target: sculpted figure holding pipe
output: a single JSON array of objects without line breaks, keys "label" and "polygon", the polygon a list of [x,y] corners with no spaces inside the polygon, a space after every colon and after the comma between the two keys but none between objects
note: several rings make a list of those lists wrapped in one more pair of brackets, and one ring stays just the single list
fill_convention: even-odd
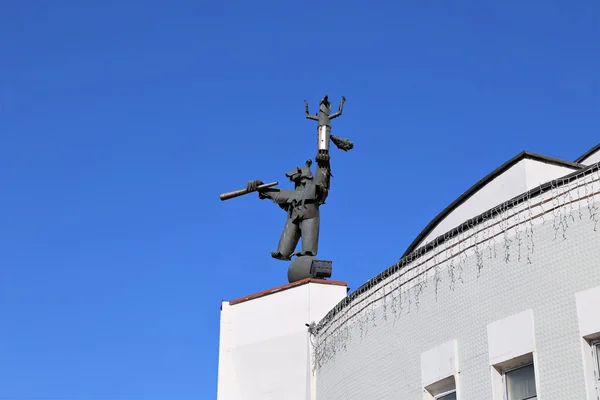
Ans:
[{"label": "sculpted figure holding pipe", "polygon": [[[319,207],[324,204],[328,195],[330,180],[329,154],[318,153],[316,157],[317,165],[316,172],[313,177],[311,170],[312,160],[307,160],[304,167],[297,167],[285,175],[295,186],[294,190],[289,190],[270,187],[258,189],[263,183],[259,181],[249,181],[246,188],[249,192],[258,190],[259,199],[269,199],[280,206],[287,214],[285,225],[276,251],[271,252],[272,257],[281,260],[290,260],[292,255],[303,256],[316,256],[318,251],[319,228],[320,222]],[[300,238],[302,239],[302,250],[294,253]]]},{"label": "sculpted figure holding pipe", "polygon": [[[320,220],[319,207],[324,204],[329,192],[331,175],[329,145],[330,139],[340,150],[347,151],[353,148],[353,143],[348,140],[331,135],[331,125],[330,120],[339,117],[342,113],[344,102],[347,100],[343,97],[337,112],[330,115],[330,104],[326,94],[320,103],[320,109],[317,115],[309,115],[308,104],[305,100],[305,108],[306,118],[318,121],[317,132],[318,142],[315,160],[317,165],[314,176],[311,170],[312,161],[308,160],[303,167],[297,167],[285,175],[295,185],[293,190],[276,188],[277,182],[273,182],[265,184],[261,181],[254,180],[247,183],[246,188],[221,195],[221,200],[225,200],[257,191],[259,199],[269,199],[281,207],[287,214],[285,225],[276,251],[270,252],[273,258],[281,260],[290,260],[293,255],[300,256],[316,256],[318,251]],[[302,238],[301,250],[295,253],[295,249]]]}]

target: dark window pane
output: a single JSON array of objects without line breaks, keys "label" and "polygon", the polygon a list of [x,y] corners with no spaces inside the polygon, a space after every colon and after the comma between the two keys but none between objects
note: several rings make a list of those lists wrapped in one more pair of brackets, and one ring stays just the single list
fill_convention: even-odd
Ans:
[{"label": "dark window pane", "polygon": [[440,396],[442,397],[437,397],[436,400],[455,400],[457,399],[456,394],[456,392],[455,392]]},{"label": "dark window pane", "polygon": [[505,374],[506,378],[506,383],[508,398],[508,400],[522,400],[535,398],[536,394],[534,367],[532,364],[508,372]]}]

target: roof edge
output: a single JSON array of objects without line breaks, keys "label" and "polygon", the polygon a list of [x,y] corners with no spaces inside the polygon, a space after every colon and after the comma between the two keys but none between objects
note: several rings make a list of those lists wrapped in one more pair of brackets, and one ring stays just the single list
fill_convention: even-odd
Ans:
[{"label": "roof edge", "polygon": [[487,184],[517,163],[524,159],[530,159],[541,162],[571,168],[575,170],[580,170],[586,166],[581,164],[544,155],[527,151],[523,151],[501,165],[473,185],[451,203],[432,219],[407,248],[401,257],[403,257],[414,251],[417,247],[441,221],[459,206],[471,197]]},{"label": "roof edge", "polygon": [[269,289],[249,295],[236,299],[229,301],[229,305],[233,305],[274,294],[279,292],[306,284],[311,283],[323,284],[341,286],[347,286],[347,282],[342,281],[319,279],[309,277],[304,279]]},{"label": "roof edge", "polygon": [[576,163],[579,163],[593,154],[599,150],[600,150],[600,143],[599,143],[588,150],[581,155],[576,159],[575,160]]},{"label": "roof edge", "polygon": [[600,162],[579,169],[561,177],[554,179],[504,202],[476,216],[465,221],[456,227],[441,235],[433,241],[424,245],[412,252],[401,257],[399,261],[384,270],[366,282],[343,299],[321,319],[317,326],[318,331],[322,329],[324,325],[356,298],[366,291],[370,289],[402,268],[416,259],[432,250],[454,236],[454,234],[470,228],[484,221],[500,211],[504,211],[520,204],[526,200],[540,195],[550,190],[555,187],[559,187],[563,185],[588,174],[600,168]]}]

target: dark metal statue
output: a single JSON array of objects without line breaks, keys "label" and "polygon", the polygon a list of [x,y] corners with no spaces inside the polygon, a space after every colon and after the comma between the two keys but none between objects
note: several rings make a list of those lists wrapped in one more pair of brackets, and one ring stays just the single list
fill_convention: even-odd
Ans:
[{"label": "dark metal statue", "polygon": [[305,110],[306,118],[309,119],[318,121],[317,133],[318,141],[318,154],[329,154],[329,144],[330,140],[340,149],[344,151],[352,150],[353,144],[350,140],[331,135],[331,125],[330,121],[342,115],[343,107],[346,99],[343,95],[337,112],[330,114],[331,110],[331,104],[328,99],[328,94],[323,97],[320,102],[319,112],[316,116],[309,113],[309,106],[307,101],[305,101]]},{"label": "dark metal statue", "polygon": [[[308,160],[304,167],[297,167],[285,175],[295,186],[295,190],[288,190],[276,188],[270,188],[258,189],[259,199],[270,199],[286,211],[287,217],[284,229],[279,242],[277,250],[271,253],[272,257],[281,260],[290,260],[292,255],[303,256],[316,256],[318,251],[318,245],[320,221],[319,208],[325,201],[328,195],[330,180],[330,173],[329,154],[318,153],[316,157],[317,164],[316,173],[313,177],[310,167],[313,161]],[[260,181],[250,181],[247,185],[247,191],[255,191],[264,183]],[[293,254],[300,238],[302,239],[302,250]]]},{"label": "dark metal statue", "polygon": [[[353,143],[348,140],[331,135],[331,125],[330,120],[339,117],[342,113],[345,97],[342,98],[338,111],[330,115],[330,105],[327,94],[321,101],[319,113],[315,116],[309,114],[307,101],[305,101],[307,119],[318,121],[318,150],[315,158],[317,165],[314,177],[311,170],[312,161],[308,160],[303,167],[297,167],[285,175],[294,185],[294,190],[275,188],[276,182],[265,184],[261,181],[255,180],[247,183],[246,188],[220,195],[222,201],[257,191],[260,199],[269,199],[280,206],[287,214],[286,222],[276,251],[271,252],[273,258],[281,260],[290,260],[293,255],[300,257],[313,257],[317,255],[320,223],[319,207],[324,204],[329,192],[331,175],[329,145],[330,139],[340,150],[347,151],[353,148]],[[300,239],[302,239],[301,251],[294,253]]]}]

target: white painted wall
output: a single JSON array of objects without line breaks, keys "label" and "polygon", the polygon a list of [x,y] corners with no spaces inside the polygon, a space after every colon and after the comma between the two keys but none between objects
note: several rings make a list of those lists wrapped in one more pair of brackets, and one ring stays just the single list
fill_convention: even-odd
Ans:
[{"label": "white painted wall", "polygon": [[421,241],[417,247],[433,240],[468,220],[508,200],[551,180],[564,176],[574,171],[574,169],[550,164],[535,160],[524,158],[487,184],[449,214]]},{"label": "white painted wall", "polygon": [[454,210],[441,221],[419,245],[429,242],[471,218],[499,204],[503,201],[519,195],[527,190],[526,171],[526,160],[521,160],[503,173],[491,181]]},{"label": "white painted wall", "polygon": [[[515,368],[521,365],[533,362],[536,370],[535,335],[533,309],[527,310],[495,321],[487,326],[488,346],[488,359],[490,367],[492,386],[492,395],[494,400],[504,400],[504,384],[502,376],[504,370]],[[536,382],[539,397],[540,386],[539,382]],[[536,372],[536,381],[538,376]]]},{"label": "white painted wall", "polygon": [[[423,400],[433,400],[435,396],[453,389],[457,389],[458,373],[457,340],[451,340],[440,345],[421,354],[421,377],[423,392]],[[460,396],[459,390],[457,393]]]},{"label": "white painted wall", "polygon": [[[584,209],[588,200],[578,193],[578,184],[592,179],[588,176],[515,208],[532,216],[529,236],[518,224],[505,232],[505,238],[491,239],[500,232],[496,223],[482,224],[434,249],[355,297],[330,321],[325,324],[319,337],[325,361],[317,372],[319,400],[398,399],[424,399],[424,388],[448,373],[450,359],[447,341],[455,340],[457,352],[454,356],[459,370],[458,400],[502,399],[501,370],[523,362],[534,362],[538,397],[545,400],[583,399],[596,400],[592,385],[584,385],[584,377],[593,376],[594,365],[582,363],[582,359],[591,358],[589,344],[582,358],[584,340],[600,331],[600,279],[598,233],[591,214],[577,215],[577,203],[567,213],[568,231],[557,231],[560,216],[548,207],[548,200],[578,197]],[[532,188],[551,179],[571,173],[572,169],[534,162],[521,162],[525,188]],[[477,248],[472,248],[473,238],[482,242],[483,261],[478,257]],[[596,181],[586,185],[585,194],[599,191]],[[588,198],[598,207],[600,195]],[[330,332],[334,330],[344,333],[337,338]],[[520,231],[522,243],[515,237]],[[504,199],[496,199],[494,207]]]},{"label": "white painted wall", "polygon": [[[559,178],[572,173],[576,169],[567,167],[550,164],[530,159],[524,159],[525,164],[526,180],[526,191],[530,190],[552,180]],[[509,199],[514,196],[508,197],[506,198]]]},{"label": "white painted wall", "polygon": [[581,161],[579,162],[582,164],[587,165],[591,165],[600,162],[600,150],[598,150],[587,157]]},{"label": "white painted wall", "polygon": [[346,285],[327,284],[310,282],[271,294],[231,305],[228,301],[222,303],[217,400],[273,400],[288,399],[308,400],[312,398],[314,382],[311,365],[311,351],[306,323],[317,322],[347,294]]},{"label": "white painted wall", "polygon": [[535,349],[533,311],[530,309],[525,311],[499,320],[492,323],[487,326],[489,361],[489,365],[499,365],[516,358],[528,354],[533,353]]},{"label": "white painted wall", "polygon": [[587,400],[598,400],[598,392],[596,387],[597,381],[594,372],[594,366],[595,360],[593,359],[591,341],[600,339],[600,286],[598,286],[587,290],[579,292],[575,294],[579,330],[585,383]]},{"label": "white painted wall", "polygon": [[[462,251],[467,257],[460,263],[460,237],[440,246],[438,255],[427,254],[355,298],[335,317],[322,327],[321,344],[329,340],[332,327],[344,333],[322,348],[327,358],[318,371],[318,400],[401,399],[424,399],[423,388],[428,382],[444,375],[449,358],[422,355],[453,339],[457,344],[456,358],[459,370],[458,400],[502,399],[501,371],[517,362],[534,361],[539,398],[546,400],[594,400],[593,381],[588,385],[588,376],[593,379],[594,365],[582,363],[583,357],[590,357],[590,346],[582,353],[581,339],[600,328],[600,269],[597,262],[600,258],[599,234],[594,228],[595,222],[586,214],[580,219],[575,210],[565,237],[557,237],[551,213],[545,201],[530,209],[533,215],[539,215],[542,206],[546,208],[547,216],[534,218],[533,239],[536,248],[528,260],[524,243],[519,250],[518,241],[511,233],[510,259],[505,258],[506,242],[498,239],[491,247],[484,247],[483,265],[478,264],[478,258],[473,248]],[[433,274],[419,287],[414,285],[427,270],[435,272],[434,264],[438,266],[438,282]],[[479,240],[497,232],[491,224],[479,233]],[[575,197],[576,185],[569,185],[563,189]],[[453,275],[447,260],[454,255]],[[534,199],[536,203],[550,199],[549,195]],[[377,299],[388,293],[387,303]],[[440,366],[432,365],[435,359],[439,360]],[[394,282],[405,282],[399,288]]]},{"label": "white painted wall", "polygon": [[588,337],[600,334],[600,286],[576,293],[576,300],[578,320],[580,335],[583,337]]}]

